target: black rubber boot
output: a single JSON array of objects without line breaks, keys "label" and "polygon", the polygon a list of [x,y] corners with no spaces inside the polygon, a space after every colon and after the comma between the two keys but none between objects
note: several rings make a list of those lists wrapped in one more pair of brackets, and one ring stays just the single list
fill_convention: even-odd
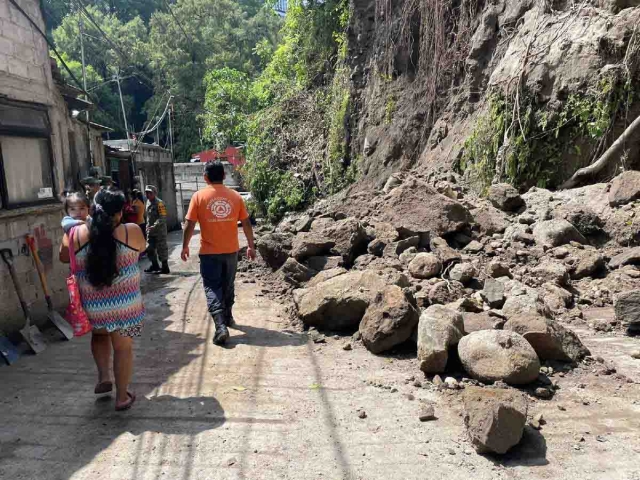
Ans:
[{"label": "black rubber boot", "polygon": [[157,262],[152,262],[151,266],[143,271],[146,273],[151,273],[156,274],[154,273],[159,273],[161,269]]},{"label": "black rubber boot", "polygon": [[161,274],[168,274],[172,273],[170,271],[169,265],[167,261],[163,261],[165,262],[162,262],[162,267],[160,271]]},{"label": "black rubber boot", "polygon": [[226,311],[224,315],[224,317],[225,325],[228,327],[234,327],[236,324],[231,311]]},{"label": "black rubber boot", "polygon": [[213,340],[213,343],[220,346],[225,344],[229,337],[229,332],[225,323],[224,315],[218,314],[214,316],[215,332]]}]

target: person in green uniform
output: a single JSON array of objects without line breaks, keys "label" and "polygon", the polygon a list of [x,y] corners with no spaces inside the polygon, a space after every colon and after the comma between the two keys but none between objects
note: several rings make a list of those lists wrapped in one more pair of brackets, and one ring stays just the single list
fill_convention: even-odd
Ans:
[{"label": "person in green uniform", "polygon": [[146,204],[147,224],[147,255],[151,262],[151,266],[144,271],[147,273],[154,273],[169,274],[167,235],[167,211],[165,203],[157,196],[158,191],[156,187],[152,185],[146,185],[145,192],[147,200]]}]

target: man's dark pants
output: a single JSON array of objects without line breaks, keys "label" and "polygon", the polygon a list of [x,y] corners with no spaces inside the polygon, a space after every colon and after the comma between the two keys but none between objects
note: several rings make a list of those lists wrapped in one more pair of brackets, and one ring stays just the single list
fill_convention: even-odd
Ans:
[{"label": "man's dark pants", "polygon": [[230,254],[208,254],[200,255],[200,269],[207,301],[209,313],[214,317],[220,314],[224,316],[227,323],[232,319],[232,309],[235,299],[235,281],[238,259],[238,253]]}]

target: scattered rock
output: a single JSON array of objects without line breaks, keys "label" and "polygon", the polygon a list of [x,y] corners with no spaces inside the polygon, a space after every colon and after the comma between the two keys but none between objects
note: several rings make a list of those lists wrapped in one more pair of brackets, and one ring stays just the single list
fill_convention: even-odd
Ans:
[{"label": "scattered rock", "polygon": [[428,279],[439,275],[442,270],[442,262],[434,253],[420,253],[409,263],[409,272],[413,277],[421,279]]},{"label": "scattered rock", "polygon": [[551,389],[543,387],[539,387],[535,389],[534,394],[537,398],[544,399],[549,399],[553,397],[553,392]]},{"label": "scattered rock", "polygon": [[415,309],[410,303],[402,289],[398,286],[390,285],[377,294],[374,300],[370,305],[360,323],[359,329],[365,347],[375,355],[390,349],[409,339],[418,323],[418,314]]},{"label": "scattered rock", "polygon": [[540,413],[536,415],[535,415],[531,421],[530,423],[531,427],[535,429],[536,430],[540,430],[542,426],[546,424],[546,422],[543,416],[544,415]]},{"label": "scattered rock", "polygon": [[555,360],[571,362],[578,362],[590,353],[574,332],[564,327],[555,321],[535,314],[521,314],[511,318],[504,324],[504,329],[516,332],[523,336],[531,345],[541,360]]},{"label": "scattered rock", "polygon": [[573,295],[568,291],[554,283],[546,283],[542,285],[541,290],[542,298],[545,305],[554,313],[562,313],[565,309],[570,307],[573,300]]},{"label": "scattered rock", "polygon": [[435,411],[433,406],[431,405],[423,405],[420,410],[419,416],[419,420],[422,422],[431,421],[436,420]]},{"label": "scattered rock", "polygon": [[275,270],[281,268],[289,257],[292,246],[293,235],[286,233],[271,233],[259,237],[257,240],[256,245],[258,251],[268,266]]},{"label": "scattered rock", "polygon": [[629,170],[622,173],[615,178],[613,180],[608,194],[609,204],[613,207],[624,205],[635,200],[640,199],[640,171],[633,171]]},{"label": "scattered rock", "polygon": [[429,246],[431,250],[440,260],[445,267],[452,263],[456,263],[461,261],[461,255],[457,251],[450,247],[446,240],[440,237],[435,237],[430,240]]},{"label": "scattered rock", "polygon": [[328,270],[324,270],[312,278],[306,286],[306,288],[316,287],[317,285],[340,275],[347,273],[347,269],[341,268],[336,268]]},{"label": "scattered rock", "polygon": [[492,278],[508,277],[511,278],[512,276],[508,265],[502,262],[498,261],[492,261],[487,265],[486,270],[487,275]]},{"label": "scattered rock", "polygon": [[352,344],[349,342],[345,343],[342,347],[344,351],[351,351],[353,348]]},{"label": "scattered rock", "polygon": [[469,386],[463,394],[464,410],[464,422],[471,442],[478,453],[491,453],[504,454],[511,448],[519,443],[522,437],[527,417],[528,405],[526,397],[521,393],[512,389],[498,389],[484,388]]},{"label": "scattered rock", "polygon": [[605,261],[601,254],[598,251],[589,249],[590,250],[578,250],[571,255],[572,262],[573,262],[569,272],[571,279],[576,280],[596,275],[605,268]]},{"label": "scattered rock", "polygon": [[367,248],[368,253],[375,256],[380,257],[382,256],[387,244],[385,241],[376,238],[370,242]]},{"label": "scattered rock", "polygon": [[342,258],[339,256],[314,256],[307,259],[305,263],[309,268],[318,272],[329,270],[342,266]]},{"label": "scattered rock", "polygon": [[635,359],[636,359],[640,360],[640,350],[638,350],[633,352],[632,352],[630,356]]},{"label": "scattered rock", "polygon": [[569,278],[569,274],[567,268],[561,263],[550,260],[545,260],[533,269],[533,273],[545,282],[547,281],[555,283],[558,285],[566,285]]},{"label": "scattered rock", "polygon": [[491,206],[487,206],[476,209],[473,213],[476,225],[477,225],[481,233],[485,235],[492,235],[496,233],[503,233],[510,224],[509,220],[505,213]]},{"label": "scattered rock", "polygon": [[459,388],[459,385],[456,379],[452,377],[446,377],[444,381],[444,386],[449,389],[454,390]]},{"label": "scattered rock", "polygon": [[453,266],[449,273],[449,278],[453,280],[457,281],[465,285],[471,281],[477,274],[477,270],[472,264],[468,263],[460,263]]},{"label": "scattered rock", "polygon": [[620,293],[615,296],[614,301],[615,315],[617,320],[624,326],[632,330],[636,330],[640,329],[640,290],[633,290]]},{"label": "scattered rock", "polygon": [[367,417],[367,415],[366,411],[362,410],[359,410],[358,413],[358,417],[361,419],[366,419]]},{"label": "scattered rock", "polygon": [[551,247],[555,247],[569,243],[573,241],[577,242],[581,244],[587,243],[583,235],[570,223],[566,220],[562,219],[554,219],[545,221],[539,222],[534,226],[533,234],[536,241],[539,245]]},{"label": "scattered rock", "polygon": [[284,281],[296,287],[310,280],[317,272],[300,263],[293,258],[288,258],[285,263],[281,268],[279,272]]},{"label": "scattered rock", "polygon": [[488,199],[493,205],[495,207],[501,210],[511,212],[519,210],[521,207],[525,206],[525,202],[514,187],[508,184],[495,184],[490,187],[488,195]]},{"label": "scattered rock", "polygon": [[304,232],[299,234],[293,239],[292,246],[291,255],[298,260],[302,261],[310,257],[316,256],[327,255],[335,245],[335,241],[324,234],[311,231],[313,232]]},{"label": "scattered rock", "polygon": [[474,240],[464,247],[463,251],[473,254],[477,254],[481,252],[484,248],[484,246],[479,242],[475,240]]},{"label": "scattered rock", "polygon": [[400,261],[403,265],[407,265],[415,258],[418,253],[417,249],[414,247],[410,247],[399,255],[399,259]]},{"label": "scattered rock", "polygon": [[458,348],[459,357],[465,369],[473,378],[485,382],[492,382],[500,380],[512,385],[519,385],[533,382],[538,378],[540,363],[535,351],[524,337],[514,332],[499,330],[484,330],[471,333],[459,341]]},{"label": "scattered rock", "polygon": [[417,341],[418,351],[417,355],[421,370],[426,373],[439,373],[444,371],[448,360],[448,352],[449,348],[456,345],[464,335],[464,322],[461,314],[439,305],[434,305],[425,310],[420,317],[418,327],[418,336]]},{"label": "scattered rock", "polygon": [[305,325],[338,331],[357,328],[367,308],[378,293],[384,289],[385,283],[381,277],[371,271],[352,271],[327,280],[312,287],[304,289],[294,290],[294,301],[301,319]]},{"label": "scattered rock", "polygon": [[486,312],[481,313],[463,313],[464,327],[464,331],[468,334],[476,331],[487,330],[494,330],[501,329],[505,322],[503,318],[496,317]]},{"label": "scattered rock", "polygon": [[523,313],[537,313],[544,316],[548,314],[548,309],[541,298],[538,291],[514,280],[506,284],[507,299],[502,308],[503,314],[508,318]]},{"label": "scattered rock", "polygon": [[489,306],[493,308],[500,308],[504,305],[505,301],[505,284],[493,278],[487,278],[485,281],[484,287],[481,293],[482,297]]},{"label": "scattered rock", "polygon": [[379,220],[391,223],[400,233],[406,236],[422,233],[429,233],[433,236],[440,236],[459,231],[468,226],[472,220],[470,213],[462,204],[439,193],[424,182],[414,179],[409,179],[389,193],[379,215]]},{"label": "scattered rock", "polygon": [[431,305],[446,305],[455,302],[465,295],[464,287],[460,282],[454,281],[440,281],[431,287],[428,292],[428,300]]},{"label": "scattered rock", "polygon": [[635,247],[626,250],[622,253],[615,256],[609,261],[608,265],[610,269],[616,269],[626,265],[640,265],[640,247]]}]

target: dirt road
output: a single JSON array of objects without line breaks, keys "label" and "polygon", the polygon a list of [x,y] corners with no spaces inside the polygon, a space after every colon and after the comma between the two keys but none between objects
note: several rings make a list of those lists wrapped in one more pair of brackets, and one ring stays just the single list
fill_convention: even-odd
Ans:
[{"label": "dirt road", "polygon": [[[458,393],[438,393],[419,374],[414,354],[375,357],[356,344],[350,352],[342,348],[349,338],[329,338],[319,345],[287,327],[283,306],[269,300],[248,273],[239,277],[235,314],[238,324],[226,349],[212,345],[213,328],[206,309],[195,258],[188,265],[178,262],[178,236],[173,234],[172,275],[146,279],[145,300],[149,313],[143,338],[137,343],[134,387],[139,400],[130,412],[115,414],[112,397],[95,398],[92,392],[95,378],[87,337],[69,343],[55,342],[39,357],[26,357],[12,367],[0,368],[0,479],[54,480],[247,479],[476,479],[640,479],[640,389],[638,383],[628,383],[612,375],[596,376],[586,368],[556,378],[561,388],[553,401],[532,402],[531,413],[543,413],[547,423],[540,432],[528,428],[523,445],[503,459],[478,456],[465,440]],[[585,341],[594,354],[611,358],[622,373],[637,382],[640,378],[640,361],[633,361],[628,354],[639,342],[623,337],[591,337],[585,332]],[[424,424],[417,420],[421,402],[434,402],[438,419]]]}]

